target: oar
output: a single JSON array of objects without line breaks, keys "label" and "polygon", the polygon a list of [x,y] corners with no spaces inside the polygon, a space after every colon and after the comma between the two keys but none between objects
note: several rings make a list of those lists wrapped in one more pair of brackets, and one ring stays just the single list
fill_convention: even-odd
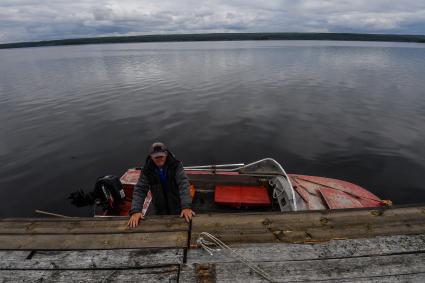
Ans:
[{"label": "oar", "polygon": [[36,208],[35,212],[40,214],[52,216],[56,217],[67,218],[72,218],[72,217],[64,215],[48,212],[40,210],[37,210]]}]

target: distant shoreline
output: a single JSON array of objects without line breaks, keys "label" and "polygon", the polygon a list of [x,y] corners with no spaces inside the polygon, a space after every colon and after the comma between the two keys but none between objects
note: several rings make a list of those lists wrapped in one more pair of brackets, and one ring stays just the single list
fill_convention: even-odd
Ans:
[{"label": "distant shoreline", "polygon": [[0,44],[0,49],[33,47],[52,46],[95,44],[126,43],[159,42],[178,42],[201,41],[233,41],[256,40],[324,40],[347,41],[365,41],[388,42],[402,42],[425,43],[425,35],[407,35],[385,34],[371,34],[349,33],[211,33],[207,34],[177,34],[155,35],[125,36],[103,37],[82,38],[55,40],[40,41],[34,42],[23,42]]}]

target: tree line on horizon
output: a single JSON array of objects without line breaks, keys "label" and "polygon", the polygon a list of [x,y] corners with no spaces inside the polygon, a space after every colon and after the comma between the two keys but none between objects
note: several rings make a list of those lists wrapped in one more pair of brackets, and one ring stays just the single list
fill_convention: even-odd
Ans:
[{"label": "tree line on horizon", "polygon": [[399,42],[408,42],[425,43],[425,35],[409,35],[387,34],[371,34],[349,33],[212,33],[208,34],[178,34],[156,35],[124,36],[99,37],[52,40],[29,42],[21,42],[0,44],[0,49],[49,46],[71,45],[94,44],[121,43],[161,42],[176,42],[199,41],[228,41],[251,40],[325,40],[348,41],[376,41]]}]

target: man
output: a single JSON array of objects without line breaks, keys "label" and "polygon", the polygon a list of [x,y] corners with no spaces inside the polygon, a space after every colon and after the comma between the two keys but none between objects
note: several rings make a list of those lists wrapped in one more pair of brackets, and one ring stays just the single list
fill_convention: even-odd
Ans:
[{"label": "man", "polygon": [[132,207],[130,211],[131,216],[128,225],[131,228],[135,228],[143,217],[142,213],[143,204],[150,189],[152,196],[152,201],[149,209],[153,209],[157,215],[179,215],[185,218],[188,223],[195,214],[191,209],[192,205],[188,179],[181,162],[177,160],[162,142],[156,142],[151,145],[148,156],[137,184],[135,186],[133,194]]}]

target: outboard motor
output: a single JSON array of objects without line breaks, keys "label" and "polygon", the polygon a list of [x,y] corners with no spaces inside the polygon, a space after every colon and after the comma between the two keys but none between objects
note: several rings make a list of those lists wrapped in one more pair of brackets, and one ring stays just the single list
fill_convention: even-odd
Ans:
[{"label": "outboard motor", "polygon": [[75,192],[71,193],[68,199],[70,199],[72,204],[78,207],[81,207],[95,204],[102,206],[104,210],[114,210],[118,209],[119,205],[126,197],[123,188],[122,184],[120,180],[117,176],[111,175],[107,175],[105,176],[99,177],[96,181],[94,188],[92,192],[86,193],[81,189]]},{"label": "outboard motor", "polygon": [[108,176],[99,177],[96,182],[93,193],[95,197],[95,203],[103,205],[105,209],[117,209],[121,201],[125,199],[125,193],[123,189],[122,183],[121,183],[119,178],[113,175],[106,175]]}]

